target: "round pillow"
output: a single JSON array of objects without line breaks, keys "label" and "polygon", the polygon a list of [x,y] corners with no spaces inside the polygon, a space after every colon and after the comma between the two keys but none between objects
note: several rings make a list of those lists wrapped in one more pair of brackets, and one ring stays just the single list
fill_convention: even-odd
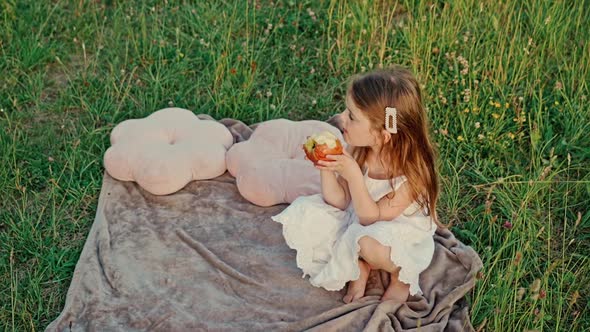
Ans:
[{"label": "round pillow", "polygon": [[200,119],[189,110],[178,108],[167,108],[155,112],[144,119],[132,119],[121,122],[112,130],[110,138],[111,146],[104,155],[104,163],[106,171],[114,178],[124,181],[135,181],[144,189],[155,195],[164,195],[176,192],[192,180],[209,179],[222,175],[226,171],[225,154],[234,142],[233,136],[225,126],[215,121]]},{"label": "round pillow", "polygon": [[282,203],[290,203],[299,196],[321,193],[321,181],[318,169],[314,167],[312,162],[305,159],[305,154],[302,147],[308,136],[325,131],[330,131],[345,144],[339,129],[325,122],[316,120],[294,121],[284,119],[268,120],[259,124],[248,140],[234,144],[228,151],[226,157],[227,170],[236,178],[236,184],[241,195],[250,202],[260,206],[269,206]]}]

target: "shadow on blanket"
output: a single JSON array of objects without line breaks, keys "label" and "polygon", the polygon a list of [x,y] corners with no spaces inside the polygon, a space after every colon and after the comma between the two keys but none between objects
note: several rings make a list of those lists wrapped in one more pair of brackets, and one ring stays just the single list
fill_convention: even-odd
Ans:
[{"label": "shadow on blanket", "polygon": [[[331,292],[310,285],[295,264],[295,251],[288,248],[283,239],[281,225],[272,221],[270,216],[278,213],[288,205],[284,204],[264,208],[251,204],[239,194],[233,177],[228,172],[214,179],[193,182],[177,193],[167,196],[153,196],[132,182],[120,182],[105,174],[99,199],[96,217],[75,270],[62,314],[47,327],[47,331],[126,330],[157,330],[168,331],[191,330],[265,330],[430,331],[456,331],[473,330],[464,296],[475,285],[475,273],[483,266],[475,251],[461,243],[448,231],[438,231],[435,235],[435,256],[431,265],[421,276],[421,286],[425,295],[412,297],[403,306],[389,301],[380,303],[379,298],[388,282],[387,274],[373,271],[368,285],[366,301],[344,305],[341,299],[345,291]],[[247,139],[256,125],[249,127],[237,120],[223,118],[222,123],[229,128],[237,142]]]}]

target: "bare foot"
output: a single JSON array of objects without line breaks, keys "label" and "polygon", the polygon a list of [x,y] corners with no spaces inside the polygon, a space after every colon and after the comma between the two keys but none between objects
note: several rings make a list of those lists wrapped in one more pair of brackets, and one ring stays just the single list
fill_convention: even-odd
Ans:
[{"label": "bare foot", "polygon": [[397,302],[403,303],[406,302],[409,296],[409,284],[402,283],[398,278],[399,270],[390,274],[390,283],[385,292],[381,298],[381,301],[393,300]]},{"label": "bare foot", "polygon": [[364,295],[367,282],[370,270],[369,265],[364,261],[359,259],[358,263],[360,270],[360,275],[359,279],[349,282],[347,293],[343,298],[343,303],[349,303],[358,299],[362,298]]},{"label": "bare foot", "polygon": [[[375,270],[371,268],[369,275],[365,292],[365,296],[379,296],[379,297],[383,295],[385,291],[384,285],[381,276],[381,271]],[[371,273],[374,272],[376,273]]]}]

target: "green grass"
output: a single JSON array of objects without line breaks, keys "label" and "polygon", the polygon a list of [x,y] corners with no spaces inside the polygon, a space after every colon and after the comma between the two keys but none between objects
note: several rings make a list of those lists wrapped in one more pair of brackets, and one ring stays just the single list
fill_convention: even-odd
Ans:
[{"label": "green grass", "polygon": [[481,331],[581,331],[590,329],[590,235],[590,114],[588,107],[590,72],[590,45],[587,38],[590,16],[589,1],[406,1],[402,2],[340,1],[240,1],[24,1],[8,0],[0,3],[0,203],[0,331],[43,330],[61,311],[73,271],[94,216],[103,173],[102,160],[112,128],[123,119],[143,117],[170,104],[218,118],[233,117],[251,123],[277,118],[324,120],[342,109],[347,78],[361,71],[396,63],[412,68],[423,84],[434,140],[438,144],[442,189],[438,215],[452,224],[455,235],[478,252],[485,264],[475,288],[468,294],[473,324]]}]

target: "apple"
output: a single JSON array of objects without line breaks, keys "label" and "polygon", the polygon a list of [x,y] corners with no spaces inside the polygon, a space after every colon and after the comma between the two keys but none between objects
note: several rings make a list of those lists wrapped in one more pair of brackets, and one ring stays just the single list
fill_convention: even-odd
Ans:
[{"label": "apple", "polygon": [[315,164],[320,160],[329,160],[325,157],[328,155],[334,155],[343,154],[343,147],[339,139],[335,135],[328,131],[326,131],[321,133],[312,135],[307,137],[307,141],[303,145],[303,149],[308,159]]}]

